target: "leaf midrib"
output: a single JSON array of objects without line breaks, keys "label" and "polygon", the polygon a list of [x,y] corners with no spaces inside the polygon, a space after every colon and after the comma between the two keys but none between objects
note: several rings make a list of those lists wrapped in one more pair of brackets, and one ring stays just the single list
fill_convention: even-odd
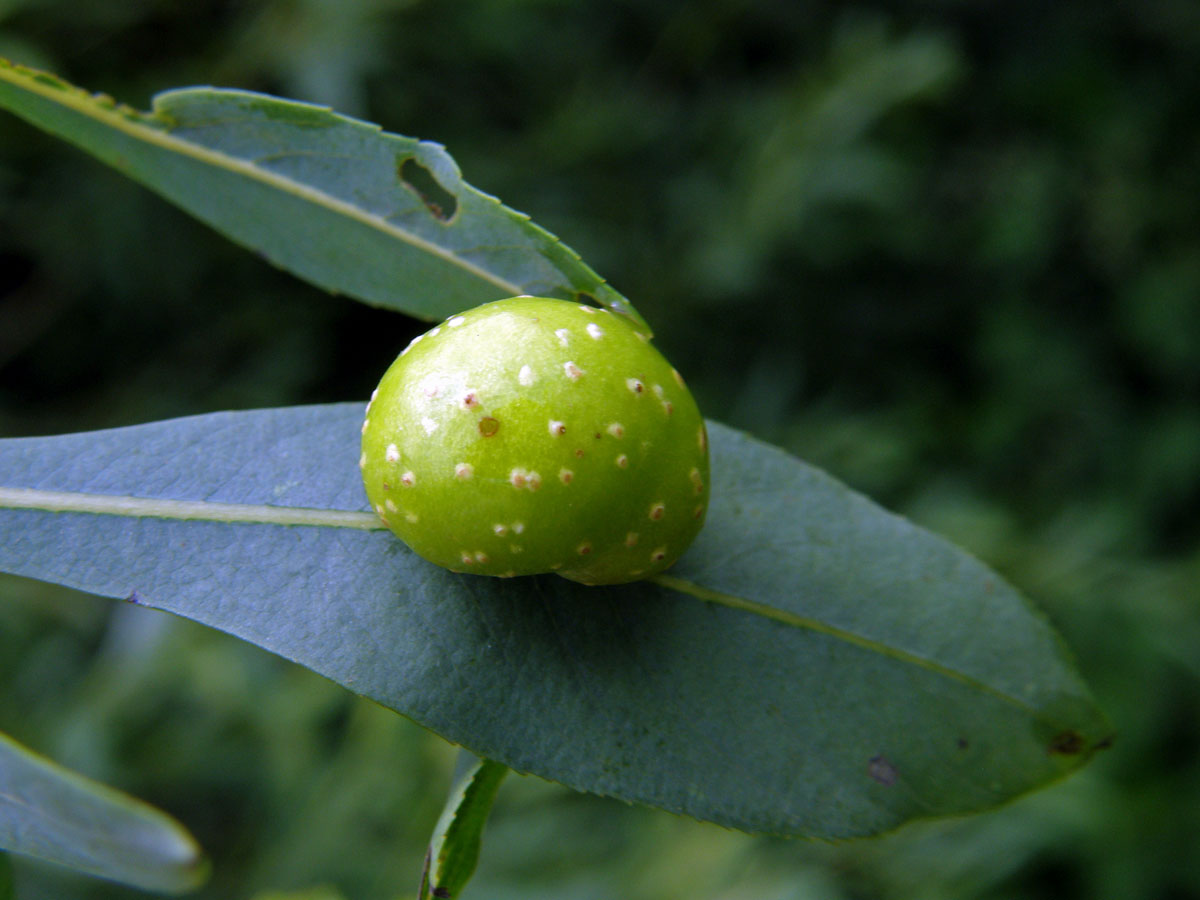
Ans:
[{"label": "leaf midrib", "polygon": [[371,512],[260,504],[245,504],[210,501],[145,498],[132,496],[0,487],[0,508],[36,510],[57,513],[85,513],[140,518],[154,518],[187,521],[205,521],[229,523],[353,528],[363,530],[383,530],[387,527]]},{"label": "leaf midrib", "polygon": [[324,207],[335,213],[359,222],[441,259],[513,295],[522,294],[523,288],[411,232],[398,227],[384,217],[369,213],[314,187],[260,168],[251,161],[241,159],[186,141],[132,120],[119,113],[111,111],[79,89],[51,87],[24,75],[23,67],[2,64],[0,59],[0,78],[48,101],[103,123],[136,140],[187,156],[210,165],[232,171],[280,191]]},{"label": "leaf midrib", "polygon": [[[302,507],[146,498],[132,496],[0,487],[0,508],[35,510],[54,513],[79,513],[176,520],[252,524],[346,528],[371,531],[387,529],[380,519],[370,512]],[[964,673],[930,659],[814,618],[798,615],[761,602],[704,587],[689,580],[668,574],[660,574],[647,579],[662,587],[708,602],[823,635],[950,679],[1017,708],[1034,719],[1045,721],[1044,716],[1028,702]]]}]

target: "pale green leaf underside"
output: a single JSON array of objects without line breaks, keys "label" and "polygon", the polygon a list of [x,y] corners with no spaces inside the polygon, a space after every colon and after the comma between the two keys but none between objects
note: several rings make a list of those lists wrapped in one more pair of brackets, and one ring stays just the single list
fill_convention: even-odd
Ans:
[{"label": "pale green leaf underside", "polygon": [[481,836],[497,792],[508,770],[501,764],[476,757],[467,751],[460,751],[453,782],[445,807],[432,835],[418,900],[426,900],[430,897],[458,898],[476,868],[481,846]]},{"label": "pale green leaf underside", "polygon": [[1082,763],[1107,738],[1107,727],[1046,623],[1016,592],[974,559],[782,452],[712,422],[713,496],[708,523],[693,549],[658,582],[590,589],[553,576],[506,580],[456,575],[418,559],[368,516],[357,465],[362,406],[346,404],[202,416],[83,435],[0,441],[0,569],[173,611],[264,646],[403,713],[479,755],[580,789],[656,806],[749,831],[840,837],[880,832],[912,818],[980,810],[1052,780]]},{"label": "pale green leaf underside", "polygon": [[181,826],[165,814],[129,796],[63,768],[0,734],[0,848],[49,861],[147,890],[174,893],[192,889],[203,882],[208,870],[198,846]]},{"label": "pale green leaf underside", "polygon": [[596,302],[632,317],[642,330],[648,330],[629,302],[588,268],[572,250],[525,217],[463,182],[456,163],[440,145],[384,132],[378,126],[337,114],[325,108],[245,91],[192,87],[156,95],[151,113],[141,113],[73,87],[54,76],[0,61],[0,105],[39,127],[78,146],[160,194],[239,243],[257,251],[277,265],[318,286],[433,321],[503,296],[526,294]]}]

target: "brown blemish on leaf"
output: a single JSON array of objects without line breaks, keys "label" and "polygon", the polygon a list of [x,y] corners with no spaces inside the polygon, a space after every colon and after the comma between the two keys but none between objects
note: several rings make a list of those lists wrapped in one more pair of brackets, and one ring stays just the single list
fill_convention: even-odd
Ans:
[{"label": "brown blemish on leaf", "polygon": [[1077,755],[1085,749],[1086,743],[1084,738],[1079,732],[1068,730],[1055,735],[1051,740],[1048,747],[1048,752],[1057,755]]}]

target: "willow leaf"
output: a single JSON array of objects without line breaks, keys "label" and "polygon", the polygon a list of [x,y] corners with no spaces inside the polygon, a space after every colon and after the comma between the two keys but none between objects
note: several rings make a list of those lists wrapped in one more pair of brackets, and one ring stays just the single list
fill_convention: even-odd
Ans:
[{"label": "willow leaf", "polygon": [[0,569],[168,610],[221,629],[301,663],[420,722],[482,757],[583,790],[651,805],[749,831],[837,838],[881,832],[914,818],[986,809],[1074,770],[1107,740],[1108,727],[1042,616],[1000,578],[959,549],[903,520],[783,452],[712,422],[713,497],[706,529],[681,562],[654,582],[590,589],[553,576],[503,580],[453,574],[419,560],[368,514],[357,465],[360,405],[338,405],[208,415],[80,435],[0,441]]},{"label": "willow leaf", "polygon": [[[192,889],[203,882],[208,868],[196,843],[182,827],[165,814],[129,796],[62,767],[0,734],[0,848],[34,857],[147,890],[176,893]],[[3,863],[0,859],[0,897],[5,897]]]},{"label": "willow leaf", "polygon": [[378,126],[337,114],[327,108],[252,92],[201,87],[168,91],[155,96],[150,113],[140,112],[75,87],[55,76],[0,60],[0,104],[40,128],[69,141],[150,188],[240,244],[257,251],[277,265],[318,286],[432,321],[491,300],[521,294],[593,301],[631,317],[644,332],[649,329],[631,305],[554,236],[463,181],[455,160],[438,144],[384,132]]},{"label": "willow leaf", "polygon": [[466,751],[460,751],[450,793],[429,845],[418,900],[451,900],[459,896],[475,871],[480,851],[482,832],[501,783],[508,771],[506,767],[492,761],[478,758]]}]

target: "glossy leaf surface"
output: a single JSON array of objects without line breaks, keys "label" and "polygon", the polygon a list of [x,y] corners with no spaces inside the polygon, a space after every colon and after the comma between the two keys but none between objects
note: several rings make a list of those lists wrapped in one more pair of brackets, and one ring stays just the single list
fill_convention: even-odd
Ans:
[{"label": "glossy leaf surface", "polygon": [[1108,739],[1108,727],[1042,616],[989,569],[945,541],[885,511],[812,467],[716,423],[710,423],[714,482],[708,524],[682,561],[653,583],[589,589],[553,576],[504,580],[453,574],[419,560],[367,513],[357,463],[362,406],[347,404],[202,416],[97,433],[0,441],[0,569],[173,611],[256,643],[393,708],[482,756],[587,791],[652,805],[748,831],[838,837],[878,833],[914,818],[982,810],[1074,770]]}]

